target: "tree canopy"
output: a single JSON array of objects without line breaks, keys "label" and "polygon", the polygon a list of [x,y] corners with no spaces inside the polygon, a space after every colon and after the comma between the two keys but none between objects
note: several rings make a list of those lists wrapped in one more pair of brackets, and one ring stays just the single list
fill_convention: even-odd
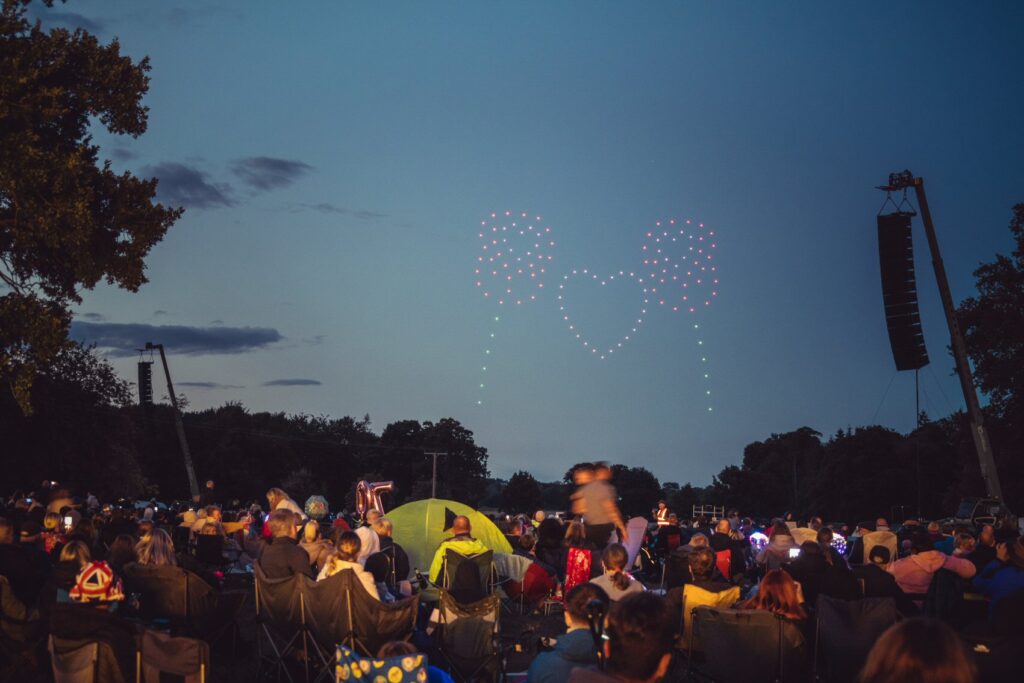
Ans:
[{"label": "tree canopy", "polygon": [[502,491],[502,509],[511,514],[524,513],[531,515],[542,506],[542,495],[540,486],[532,474],[524,471],[516,471]]},{"label": "tree canopy", "polygon": [[31,387],[39,371],[53,361],[67,342],[71,305],[80,302],[80,292],[103,281],[135,292],[145,282],[144,259],[183,211],[154,203],[157,181],[114,172],[108,160],[101,161],[89,127],[98,123],[111,134],[137,137],[146,131],[148,110],[141,102],[148,89],[149,58],[136,61],[122,55],[117,40],[105,45],[81,28],[71,32],[60,27],[47,31],[27,19],[28,0],[3,0],[0,25],[0,294],[0,375],[25,413],[31,410]]}]

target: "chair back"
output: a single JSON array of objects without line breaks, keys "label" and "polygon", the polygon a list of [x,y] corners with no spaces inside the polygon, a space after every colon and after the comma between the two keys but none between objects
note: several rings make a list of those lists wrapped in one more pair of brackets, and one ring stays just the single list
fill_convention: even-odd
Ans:
[{"label": "chair back", "polygon": [[725,609],[732,607],[739,599],[740,595],[739,587],[735,586],[720,592],[712,592],[691,584],[685,584],[682,595],[682,617],[683,621],[682,632],[684,647],[693,652],[701,650],[701,640],[692,627],[694,610],[701,606]]},{"label": "chair back", "polygon": [[189,615],[188,577],[186,571],[178,567],[143,565],[136,563],[129,563],[123,569],[124,592],[139,594],[139,614],[144,620],[165,619],[176,624],[187,624]]},{"label": "chair back", "polygon": [[895,562],[899,557],[898,538],[895,533],[888,531],[875,531],[864,535],[862,538],[863,548],[863,560],[866,564],[869,561],[871,549],[877,545],[885,546],[890,552],[891,562]]},{"label": "chair back", "polygon": [[225,538],[219,535],[198,535],[196,538],[196,559],[200,562],[211,565],[225,565],[227,562],[223,555]]},{"label": "chair back", "polygon": [[382,603],[367,592],[361,581],[351,569],[345,569],[321,581],[315,582],[306,580],[300,584],[303,595],[303,622],[322,651],[331,653],[339,644],[372,658],[383,644],[395,640],[407,640],[413,634],[420,599],[416,596],[389,603]]},{"label": "chair back", "polygon": [[886,629],[901,618],[893,598],[871,598],[849,601],[819,595],[817,602],[817,632],[815,654],[815,669],[818,677],[839,683],[853,682],[863,666],[872,647]]},{"label": "chair back", "polygon": [[728,610],[702,606],[695,610],[693,627],[703,644],[706,659],[705,672],[718,683],[787,683],[806,680],[806,644],[803,635],[795,624],[762,610]]},{"label": "chair back", "polygon": [[309,578],[302,575],[295,575],[280,579],[271,579],[267,577],[260,564],[257,560],[253,565],[254,573],[255,605],[257,620],[284,633],[291,632],[301,628],[303,617],[302,594],[302,581]]},{"label": "chair back", "polygon": [[500,664],[497,645],[501,600],[496,593],[470,604],[460,604],[450,593],[441,593],[438,607],[438,628],[439,648],[451,667],[452,673],[462,680],[474,680],[482,670],[489,670],[496,674]]},{"label": "chair back", "polygon": [[163,632],[147,630],[142,634],[139,658],[142,677],[140,683],[160,683],[162,674],[183,678],[183,683],[205,683],[210,659],[209,646],[204,640],[181,637],[173,637]]},{"label": "chair back", "polygon": [[6,576],[0,575],[0,637],[6,638],[16,642],[24,642],[29,639],[33,626],[41,622],[29,622],[29,610],[13,592]]},{"label": "chair back", "polygon": [[183,526],[179,525],[172,528],[171,533],[170,533],[176,552],[180,553],[184,553],[188,551],[190,538],[191,538],[191,530],[189,526]]},{"label": "chair back", "polygon": [[73,640],[56,637],[51,635],[48,640],[48,649],[55,683],[126,683],[125,679],[112,648],[108,643],[98,640]]},{"label": "chair back", "polygon": [[55,683],[96,683],[98,679],[98,664],[100,643],[95,641],[82,644],[72,649],[58,649],[55,643],[55,639],[51,636],[48,641],[48,646]]},{"label": "chair back", "polygon": [[457,601],[463,603],[475,602],[492,593],[492,580],[494,572],[494,555],[492,549],[469,557],[450,548],[446,548],[442,572],[441,590],[452,593]]},{"label": "chair back", "polygon": [[790,530],[795,543],[799,546],[808,541],[817,542],[817,533],[815,530],[805,527],[797,527]]}]

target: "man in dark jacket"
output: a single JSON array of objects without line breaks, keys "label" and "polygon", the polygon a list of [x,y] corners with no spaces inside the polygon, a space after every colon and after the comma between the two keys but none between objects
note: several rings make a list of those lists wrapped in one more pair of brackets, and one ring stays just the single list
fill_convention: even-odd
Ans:
[{"label": "man in dark jacket", "polygon": [[384,583],[395,598],[399,598],[403,595],[411,595],[411,586],[408,580],[411,572],[410,563],[408,556],[404,549],[392,539],[393,525],[385,516],[374,521],[372,527],[379,537],[380,551],[369,556],[364,565],[366,570],[372,574],[376,583]]},{"label": "man in dark jacket", "polygon": [[721,573],[727,580],[734,581],[745,572],[746,568],[744,542],[733,540],[730,535],[732,529],[729,519],[722,519],[717,524],[714,531],[709,540],[709,545],[716,555],[716,563]]},{"label": "man in dark jacket", "polygon": [[294,513],[286,509],[279,509],[270,514],[268,521],[272,536],[272,542],[264,548],[259,561],[260,566],[268,578],[287,578],[295,574],[303,574],[313,579],[309,555],[298,544]]},{"label": "man in dark jacket", "polygon": [[528,668],[527,683],[565,683],[574,667],[585,667],[598,664],[597,647],[589,627],[587,608],[595,600],[600,602],[603,611],[607,611],[610,601],[604,590],[592,583],[586,583],[575,586],[566,596],[564,617],[568,632],[559,638],[554,651],[540,653]]}]

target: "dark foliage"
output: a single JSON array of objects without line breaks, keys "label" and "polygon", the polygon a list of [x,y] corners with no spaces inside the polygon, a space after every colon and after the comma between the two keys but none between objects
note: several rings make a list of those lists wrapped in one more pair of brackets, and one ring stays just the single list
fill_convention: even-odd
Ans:
[{"label": "dark foliage", "polygon": [[99,162],[99,147],[93,144],[89,126],[100,124],[111,134],[137,137],[146,130],[148,111],[140,102],[148,89],[148,58],[135,63],[121,54],[118,41],[103,45],[87,31],[58,28],[46,31],[26,18],[28,1],[4,0],[0,16],[0,198],[0,378],[25,413],[32,411],[31,389],[36,377],[65,347],[70,319],[69,306],[80,301],[80,290],[104,281],[135,292],[145,282],[144,259],[182,212],[153,203],[157,181],[112,172],[109,161]]}]

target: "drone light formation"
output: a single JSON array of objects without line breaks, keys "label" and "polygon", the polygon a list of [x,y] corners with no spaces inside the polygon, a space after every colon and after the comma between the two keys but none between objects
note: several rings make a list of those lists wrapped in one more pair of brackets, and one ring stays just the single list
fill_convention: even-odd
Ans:
[{"label": "drone light formation", "polygon": [[[707,412],[712,412],[707,350],[697,316],[717,299],[720,281],[714,256],[717,246],[716,233],[703,223],[687,219],[666,218],[655,222],[653,228],[645,231],[640,250],[640,261],[636,269],[623,268],[603,276],[586,268],[572,269],[556,279],[556,302],[560,319],[574,339],[589,356],[601,361],[609,360],[637,336],[650,312],[661,310],[692,316]],[[551,228],[535,213],[506,211],[493,212],[481,221],[477,230],[480,248],[474,269],[475,284],[485,298],[504,308],[521,306],[536,301],[544,292],[556,245]],[[570,294],[575,284],[588,281],[601,287],[625,283],[638,289],[638,304],[635,315],[619,337],[608,343],[599,344],[589,337],[573,313]],[[481,373],[486,373],[501,316],[496,315],[488,332]],[[479,387],[481,394],[487,383],[481,380]]]}]

